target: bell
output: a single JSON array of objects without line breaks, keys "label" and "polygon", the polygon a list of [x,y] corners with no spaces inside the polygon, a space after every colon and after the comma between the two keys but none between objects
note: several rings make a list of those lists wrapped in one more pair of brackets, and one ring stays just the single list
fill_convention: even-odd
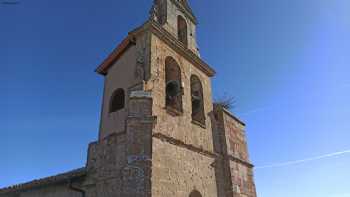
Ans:
[{"label": "bell", "polygon": [[192,94],[192,105],[193,113],[197,113],[199,112],[201,107],[202,101],[201,97],[196,95]]},{"label": "bell", "polygon": [[166,86],[166,93],[168,97],[173,98],[179,95],[180,95],[181,89],[179,81],[171,80],[173,81],[169,81]]},{"label": "bell", "polygon": [[192,101],[197,100],[201,100],[201,97],[197,94],[192,94]]}]

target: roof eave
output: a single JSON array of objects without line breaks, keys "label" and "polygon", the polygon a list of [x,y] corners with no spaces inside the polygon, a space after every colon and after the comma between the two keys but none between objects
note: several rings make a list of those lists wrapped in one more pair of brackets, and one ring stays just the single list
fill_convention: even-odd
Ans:
[{"label": "roof eave", "polygon": [[41,179],[36,180],[29,182],[8,187],[1,189],[0,190],[0,194],[5,194],[13,192],[17,192],[24,191],[54,184],[62,183],[74,179],[82,178],[82,177],[86,176],[86,168],[84,167],[82,168],[81,168],[64,173],[49,177]]},{"label": "roof eave", "polygon": [[99,74],[103,75],[107,75],[108,71],[108,70],[112,65],[113,63],[119,59],[130,46],[135,44],[135,40],[129,34],[118,46],[118,47],[114,49],[104,61],[99,65],[95,71],[96,72]]},{"label": "roof eave", "polygon": [[98,74],[105,75],[107,75],[108,71],[109,68],[126,52],[129,47],[136,44],[136,36],[144,30],[145,24],[147,24],[147,21],[146,23],[136,28],[128,33],[128,34],[119,44],[108,56],[95,70]]},{"label": "roof eave", "polygon": [[162,40],[167,43],[175,50],[180,53],[195,66],[210,77],[211,77],[215,76],[216,72],[216,71],[191,50],[187,48],[171,34],[158,24],[154,22],[150,23],[151,30],[154,34]]},{"label": "roof eave", "polygon": [[136,44],[136,37],[140,34],[144,32],[149,30],[162,40],[166,42],[176,50],[181,53],[199,69],[205,73],[210,77],[212,77],[216,74],[215,70],[206,63],[189,49],[185,47],[172,35],[168,32],[162,27],[154,21],[147,21],[146,23],[132,31],[128,35],[108,57],[98,67],[95,71],[100,74],[105,76],[108,72],[109,68],[120,58],[129,47]]}]

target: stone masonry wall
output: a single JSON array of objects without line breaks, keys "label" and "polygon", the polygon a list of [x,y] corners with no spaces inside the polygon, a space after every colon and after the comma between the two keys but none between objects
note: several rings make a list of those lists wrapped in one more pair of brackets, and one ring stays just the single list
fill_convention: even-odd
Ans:
[{"label": "stone masonry wall", "polygon": [[244,129],[245,126],[230,115],[229,112],[224,111],[223,118],[224,124],[225,134],[227,145],[227,154],[231,155],[244,161],[249,162],[249,157],[247,145],[245,132]]},{"label": "stone masonry wall", "polygon": [[95,143],[90,144],[89,148],[88,157],[88,161],[87,165],[88,173],[86,180],[83,185],[89,197],[109,197],[113,196],[118,197],[122,197],[122,169],[126,164],[127,159],[126,156],[126,134],[124,133],[122,134],[113,134]]},{"label": "stone masonry wall", "polygon": [[[155,132],[158,132],[170,137],[177,139],[183,142],[205,150],[213,152],[213,145],[210,115],[213,109],[212,104],[211,82],[208,76],[194,66],[157,37],[152,35],[151,58],[151,77],[146,86],[146,90],[151,91],[154,99],[153,104],[153,115],[157,117],[157,122]],[[176,60],[181,69],[182,86],[184,89],[184,93],[182,97],[183,105],[183,113],[176,116],[171,115],[164,110],[166,105],[165,92],[165,60],[169,55]],[[201,81],[203,86],[204,108],[206,119],[204,127],[200,126],[197,124],[192,123],[192,109],[190,83],[190,78],[192,74],[197,75]]]},{"label": "stone masonry wall", "polygon": [[218,113],[219,117],[218,118],[221,130],[224,134],[224,138],[225,137],[223,146],[226,150],[222,151],[227,155],[224,155],[226,165],[229,165],[229,171],[232,187],[233,195],[236,197],[256,197],[256,192],[253,175],[253,167],[250,163],[245,132],[245,125],[235,117],[231,113],[226,110],[222,108],[223,109],[215,109]]},{"label": "stone masonry wall", "polygon": [[177,19],[179,15],[183,17],[186,21],[187,25],[188,41],[188,48],[194,52],[195,54],[199,55],[196,38],[196,26],[192,21],[188,19],[184,13],[173,3],[173,0],[164,0],[162,1],[167,1],[167,23],[165,23],[163,27],[169,32],[176,38],[177,38]]},{"label": "stone masonry wall", "polygon": [[155,117],[152,116],[152,98],[150,92],[138,91],[130,93],[129,114],[127,122],[127,166],[124,167],[123,172],[123,197],[151,197],[151,173],[152,160],[151,162],[152,154],[152,132],[155,122]]},{"label": "stone masonry wall", "polygon": [[[135,79],[134,75],[136,63],[136,47],[132,45],[123,55],[110,69],[105,79],[103,100],[101,118],[99,137],[101,139],[105,138],[113,133],[118,133],[125,132],[125,121],[127,116],[128,110],[127,106],[123,109],[116,112],[110,113],[109,111],[111,99],[114,92],[115,91],[120,88],[124,89],[126,95],[128,95],[127,91],[129,87],[135,84]],[[126,96],[125,101],[126,105],[128,102],[128,96]]]},{"label": "stone masonry wall", "polygon": [[232,161],[230,161],[231,176],[233,187],[232,187],[234,194],[235,197],[256,197],[256,193],[255,186],[253,178],[253,169],[242,164],[238,162]]},{"label": "stone masonry wall", "polygon": [[152,116],[152,99],[148,93],[141,91],[131,92],[128,105],[128,115],[126,119],[126,132],[122,133],[115,133],[90,145],[89,149],[88,166],[88,175],[86,180],[83,185],[86,190],[89,197],[151,197],[151,191],[150,181],[151,173],[151,143],[152,139],[151,135],[154,123],[154,119]]},{"label": "stone masonry wall", "polygon": [[[146,90],[151,91],[153,99],[153,115],[157,117],[157,122],[153,131],[152,178],[152,196],[157,197],[171,196],[182,197],[188,197],[192,191],[197,190],[201,193],[203,197],[212,197],[217,196],[217,192],[214,163],[216,158],[212,155],[213,151],[213,142],[210,115],[213,109],[212,104],[211,82],[209,77],[189,62],[157,37],[152,35],[151,50],[151,78],[146,84]],[[172,57],[180,67],[181,71],[181,79],[184,92],[182,96],[183,106],[183,113],[175,115],[167,112],[166,108],[165,86],[165,60],[168,56]],[[191,74],[198,76],[201,81],[203,87],[205,115],[206,120],[204,125],[199,125],[192,122],[192,109],[190,83]]]},{"label": "stone masonry wall", "polygon": [[[125,132],[125,123],[128,113],[128,108],[129,96],[132,91],[143,90],[143,81],[149,77],[149,68],[148,64],[149,60],[149,53],[150,47],[148,34],[144,34],[136,37],[135,45],[130,46],[124,53],[116,63],[109,69],[108,73],[105,77],[104,92],[101,117],[101,123],[100,127],[99,138],[102,139],[113,133],[118,133]],[[116,112],[110,113],[109,111],[110,103],[113,93],[119,88],[124,89],[125,93],[125,108]]]},{"label": "stone masonry wall", "polygon": [[212,164],[214,163],[215,159],[173,144],[170,144],[157,138],[154,138],[153,143],[153,157],[152,180],[152,197],[188,197],[193,190],[199,191],[203,197],[213,197],[217,196],[217,192],[215,180],[215,170]]}]

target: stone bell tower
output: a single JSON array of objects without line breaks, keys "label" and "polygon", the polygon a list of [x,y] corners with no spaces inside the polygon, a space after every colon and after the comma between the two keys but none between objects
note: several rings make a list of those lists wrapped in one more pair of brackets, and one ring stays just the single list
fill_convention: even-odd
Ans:
[{"label": "stone bell tower", "polygon": [[[183,197],[228,197],[239,196],[255,197],[255,186],[253,181],[252,166],[249,160],[245,143],[244,124],[227,111],[219,107],[214,107],[212,99],[211,78],[215,75],[215,71],[200,58],[196,36],[196,30],[197,20],[186,0],[155,0],[152,7],[148,21],[131,32],[95,71],[105,77],[104,91],[99,136],[99,141],[90,145],[87,169],[89,179],[83,184],[101,197],[117,196],[126,197],[162,197],[166,196]],[[242,157],[232,154],[237,152],[235,148],[240,147]],[[239,129],[227,127],[225,120],[229,122]]]},{"label": "stone bell tower", "polygon": [[149,19],[141,26],[130,32],[109,56],[97,67],[96,72],[104,77],[104,88],[99,135],[99,139],[89,145],[87,166],[73,171],[0,190],[0,197],[25,197],[29,196],[46,197],[60,196],[71,197],[83,196],[90,197],[256,197],[253,170],[249,157],[244,123],[220,105],[213,104],[212,98],[211,79],[216,72],[200,58],[197,45],[196,32],[197,20],[186,0],[155,0],[151,9]]}]

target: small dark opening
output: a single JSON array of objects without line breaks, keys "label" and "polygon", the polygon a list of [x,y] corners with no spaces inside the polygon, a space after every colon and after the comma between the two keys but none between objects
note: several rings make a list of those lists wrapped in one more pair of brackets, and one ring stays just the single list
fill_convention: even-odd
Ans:
[{"label": "small dark opening", "polygon": [[179,41],[183,43],[186,47],[188,43],[188,38],[187,25],[186,21],[182,16],[178,16],[178,37]]},{"label": "small dark opening", "polygon": [[201,123],[203,126],[205,123],[205,118],[204,105],[203,90],[202,85],[200,80],[197,76],[193,75],[192,77],[191,75],[191,89],[192,109],[192,120],[196,122]]},{"label": "small dark opening", "polygon": [[179,66],[176,61],[172,58],[167,56],[165,64],[166,76],[165,75],[166,81],[165,87],[166,89],[166,107],[169,109],[174,110],[181,113],[182,111],[182,97],[181,76],[181,71]]},{"label": "small dark opening", "polygon": [[193,114],[195,114],[200,112],[200,108],[202,104],[202,100],[201,102],[200,98],[196,97],[192,97],[192,102]]},{"label": "small dark opening", "polygon": [[166,92],[167,95],[170,100],[177,97],[180,93],[181,90],[180,85],[178,81],[171,81],[167,83]]},{"label": "small dark opening", "polygon": [[118,111],[124,108],[125,104],[125,93],[123,89],[117,89],[113,94],[111,98],[110,107],[110,113]]},{"label": "small dark opening", "polygon": [[190,197],[202,197],[201,193],[199,191],[195,190],[193,190],[189,196]]}]

